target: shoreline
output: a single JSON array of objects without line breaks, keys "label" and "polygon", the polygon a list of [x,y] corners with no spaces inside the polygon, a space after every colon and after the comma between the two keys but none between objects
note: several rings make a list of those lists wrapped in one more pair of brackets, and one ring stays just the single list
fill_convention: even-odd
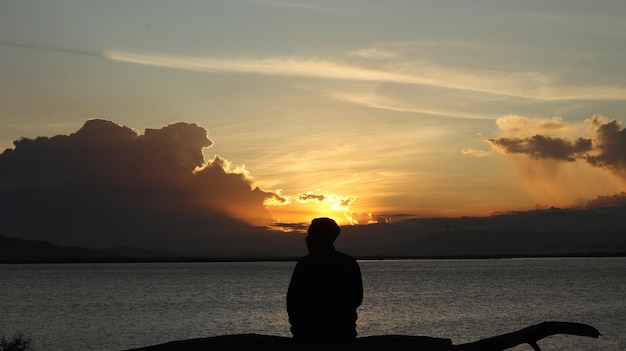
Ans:
[{"label": "shoreline", "polygon": [[[0,264],[43,264],[66,263],[166,263],[225,262],[296,262],[300,257],[222,257],[200,256],[173,256],[119,257],[115,256],[105,257],[75,257],[71,256],[63,257],[36,257],[27,256],[23,257],[0,257]],[[491,259],[517,259],[540,258],[615,258],[626,257],[626,253],[560,253],[558,254],[524,255],[464,255],[442,256],[354,256],[357,260],[364,261],[421,260],[468,260]]]}]

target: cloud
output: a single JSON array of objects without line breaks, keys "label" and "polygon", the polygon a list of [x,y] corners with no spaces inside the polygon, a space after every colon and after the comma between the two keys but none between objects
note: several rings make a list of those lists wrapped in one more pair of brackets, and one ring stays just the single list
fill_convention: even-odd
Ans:
[{"label": "cloud", "polygon": [[608,123],[600,125],[598,129],[596,143],[599,154],[587,157],[587,161],[591,164],[595,166],[608,168],[622,174],[626,171],[626,130],[622,126],[620,122],[614,120]]},{"label": "cloud", "polygon": [[382,53],[367,51],[353,51],[348,55],[363,60],[347,61],[311,58],[299,58],[295,57],[283,58],[242,58],[232,59],[196,56],[189,56],[154,53],[138,53],[108,50],[102,54],[105,59],[144,65],[208,73],[224,72],[339,80],[366,81],[421,85],[461,90],[528,99],[547,101],[579,99],[604,100],[623,100],[626,96],[626,88],[619,86],[590,86],[558,85],[549,77],[537,72],[504,72],[461,68],[442,66],[426,61],[402,60],[385,60],[379,63]]},{"label": "cloud", "polygon": [[101,53],[97,51],[80,49],[57,47],[53,47],[42,45],[23,43],[12,42],[4,41],[0,41],[0,46],[20,48],[20,49],[33,50],[53,52],[61,53],[65,54],[78,55],[90,57],[101,58],[105,58]]},{"label": "cloud", "polygon": [[547,120],[534,120],[523,118],[512,118],[508,117],[503,120],[498,120],[499,127],[507,133],[518,133],[522,131],[543,131],[555,135],[570,133],[574,130],[584,131],[593,136],[589,138],[579,137],[573,140],[563,137],[538,134],[529,137],[501,138],[491,138],[487,140],[495,151],[505,154],[523,154],[528,156],[532,159],[547,159],[571,162],[578,160],[583,160],[593,166],[608,169],[620,175],[626,175],[626,131],[618,120],[608,122],[604,117],[595,116],[586,120],[576,128],[567,125],[558,118]]},{"label": "cloud", "polygon": [[208,162],[204,161],[202,149],[212,145],[207,130],[198,125],[180,122],[157,129],[146,129],[142,135],[130,128],[103,119],[92,119],[74,134],[16,140],[14,148],[5,150],[0,156],[0,204],[4,234],[52,241],[57,243],[98,247],[109,245],[135,245],[168,250],[177,250],[189,252],[227,254],[235,249],[256,251],[271,250],[275,240],[282,240],[263,228],[272,224],[272,218],[263,205],[269,199],[280,202],[281,195],[254,187],[247,173],[241,169],[232,170],[228,161],[218,156]]},{"label": "cloud", "polygon": [[396,52],[375,47],[367,48],[363,49],[355,50],[348,52],[348,56],[360,57],[362,58],[379,60],[396,58],[398,55]]},{"label": "cloud", "polygon": [[407,112],[425,114],[436,116],[459,118],[478,119],[486,119],[491,117],[482,113],[475,113],[464,110],[463,111],[451,109],[448,107],[429,107],[424,105],[424,103],[415,103],[414,101],[407,103],[387,97],[385,97],[375,92],[359,93],[353,93],[345,91],[329,91],[325,94],[334,100],[341,101],[373,108],[401,112]]},{"label": "cloud", "polygon": [[[433,63],[437,61],[419,60],[403,57],[392,51],[381,48],[370,48],[349,51],[346,56],[357,60],[348,60],[293,57],[247,58],[222,58],[154,53],[143,53],[114,50],[97,51],[0,41],[0,46],[4,46],[85,56],[130,63],[199,72],[215,73],[224,72],[355,81],[368,81],[420,85],[490,94],[500,96],[547,101],[573,100],[577,99],[609,101],[614,100],[624,100],[626,96],[626,87],[613,85],[559,84],[555,78],[540,72],[528,71],[500,71],[447,66]],[[275,5],[286,5],[282,2],[271,2]]]},{"label": "cloud", "polygon": [[391,223],[391,217],[386,215],[382,215],[369,213],[358,213],[354,212],[351,216],[352,220],[352,223],[357,224],[372,224],[376,223],[385,224]]},{"label": "cloud", "polygon": [[[345,222],[352,225],[360,224],[383,223],[390,223],[390,217],[385,215],[368,213],[361,213],[351,210],[350,206],[356,201],[356,198],[351,196],[343,196],[332,194],[325,194],[319,191],[311,191],[297,194],[297,206],[306,212],[316,213],[319,216],[326,216],[334,218],[340,222]],[[288,224],[273,224],[282,228],[281,230],[287,231],[290,230],[289,222],[285,222]]]},{"label": "cloud", "polygon": [[[601,116],[595,116],[584,121],[576,123],[566,123],[559,118],[543,119],[531,119],[520,117],[508,118],[497,125],[507,127],[500,131],[509,137],[492,138],[486,140],[491,146],[492,153],[505,155],[510,162],[506,164],[508,170],[516,178],[516,182],[524,187],[527,194],[533,201],[547,207],[580,207],[602,194],[611,194],[623,192],[626,184],[626,173],[624,169],[626,149],[624,145],[624,130],[618,121],[611,121]],[[524,157],[512,157],[519,154]],[[532,136],[526,133],[537,133]]]},{"label": "cloud", "polygon": [[308,193],[298,194],[298,199],[303,202],[308,200],[313,199],[320,201],[323,201],[326,197],[325,195],[321,194],[314,194]]},{"label": "cloud", "polygon": [[300,9],[309,10],[326,11],[330,11],[330,9],[326,7],[316,6],[308,4],[297,3],[284,1],[272,0],[256,0],[256,2],[270,6],[283,7],[287,8]]},{"label": "cloud", "polygon": [[3,188],[8,184],[27,187],[50,186],[58,186],[70,184],[160,184],[166,180],[178,184],[196,168],[204,164],[202,148],[212,146],[212,141],[208,139],[206,130],[194,124],[178,123],[159,129],[146,129],[144,136],[135,131],[106,120],[94,119],[86,122],[82,128],[69,136],[61,135],[50,138],[22,139],[14,142],[15,148],[6,150],[2,155],[2,169],[0,176]]},{"label": "cloud", "polygon": [[488,151],[475,149],[470,147],[467,147],[460,152],[465,155],[469,155],[477,157],[486,157],[491,155],[492,154]]},{"label": "cloud", "polygon": [[587,139],[579,138],[573,142],[558,138],[547,137],[540,135],[536,135],[532,137],[523,139],[519,138],[509,139],[510,138],[488,139],[494,148],[504,153],[514,154],[516,153],[525,154],[534,159],[555,159],[555,160],[572,162],[582,155],[584,155],[592,149],[591,140]]},{"label": "cloud", "polygon": [[499,132],[504,136],[511,137],[526,136],[538,134],[549,136],[556,136],[573,135],[579,132],[580,126],[575,123],[568,123],[563,121],[562,117],[556,116],[549,118],[539,119],[541,118],[531,118],[515,115],[507,115],[497,119],[496,122]]},{"label": "cloud", "polygon": [[587,205],[587,207],[592,209],[599,208],[611,207],[616,206],[626,206],[626,192],[620,192],[622,193],[612,195],[600,196],[590,201]]},{"label": "cloud", "polygon": [[306,202],[310,200],[316,200],[320,202],[324,202],[330,204],[331,208],[338,209],[343,208],[347,209],[354,200],[352,197],[341,196],[330,194],[318,194],[311,192],[304,193],[298,194],[298,200],[301,202]]},{"label": "cloud", "polygon": [[411,83],[414,79],[402,74],[345,63],[315,59],[284,58],[246,59],[228,59],[192,56],[182,56],[158,54],[135,53],[110,50],[104,53],[104,57],[113,60],[145,65],[203,72],[229,72],[284,76],[295,76],[315,78],[350,80],[377,81],[387,81]]}]

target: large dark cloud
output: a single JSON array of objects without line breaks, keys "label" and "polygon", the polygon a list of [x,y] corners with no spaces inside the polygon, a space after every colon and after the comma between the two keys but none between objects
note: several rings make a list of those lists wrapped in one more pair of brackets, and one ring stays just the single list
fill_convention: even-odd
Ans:
[{"label": "large dark cloud", "polygon": [[14,142],[15,148],[5,150],[0,159],[0,184],[4,187],[19,187],[100,184],[118,184],[137,185],[157,184],[166,181],[179,182],[190,175],[194,168],[203,165],[202,148],[212,145],[212,141],[208,139],[206,130],[194,124],[179,123],[170,125],[161,129],[147,129],[144,135],[140,135],[129,128],[120,126],[110,121],[94,119],[87,121],[81,129],[70,135],[60,135],[49,138],[23,139]]},{"label": "large dark cloud", "polygon": [[506,154],[524,154],[534,159],[551,159],[570,162],[581,159],[594,166],[609,169],[623,176],[626,169],[626,131],[618,121],[614,120],[607,123],[603,123],[595,117],[592,122],[597,126],[596,134],[593,139],[579,138],[573,141],[564,138],[550,137],[541,135],[525,138],[500,138],[488,139],[493,147]]},{"label": "large dark cloud", "polygon": [[227,161],[218,156],[205,164],[202,149],[213,145],[205,129],[195,124],[177,123],[158,129],[146,129],[143,134],[109,121],[96,119],[87,121],[81,129],[72,134],[14,141],[15,148],[5,150],[0,156],[0,212],[3,234],[51,241],[56,243],[96,247],[115,245],[132,245],[197,253],[223,254],[270,250],[280,242],[283,247],[292,241],[260,227],[271,224],[271,218],[262,204],[269,198],[280,198],[277,194],[252,187],[246,175],[229,171]]}]

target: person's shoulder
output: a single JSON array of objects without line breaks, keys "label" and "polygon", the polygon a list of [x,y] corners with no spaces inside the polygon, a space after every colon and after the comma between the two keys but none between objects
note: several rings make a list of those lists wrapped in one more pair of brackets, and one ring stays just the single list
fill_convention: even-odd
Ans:
[{"label": "person's shoulder", "polygon": [[335,249],[335,253],[339,256],[352,258],[352,256],[342,251],[336,250]]},{"label": "person's shoulder", "polygon": [[356,262],[357,260],[352,256],[348,254],[341,251],[335,251],[337,259],[339,259],[343,261],[348,261],[357,263]]},{"label": "person's shoulder", "polygon": [[297,260],[296,264],[300,264],[305,263],[309,261],[311,261],[312,257],[310,254],[306,254],[308,255],[303,256]]}]

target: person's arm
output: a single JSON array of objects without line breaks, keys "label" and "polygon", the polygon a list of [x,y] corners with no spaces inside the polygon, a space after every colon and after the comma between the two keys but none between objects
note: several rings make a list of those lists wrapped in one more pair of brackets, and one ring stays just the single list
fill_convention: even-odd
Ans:
[{"label": "person's arm", "polygon": [[299,300],[301,299],[302,281],[301,266],[299,262],[295,266],[289,285],[286,297],[286,302],[287,312],[289,316],[289,320],[292,321],[297,314],[298,306],[300,304]]},{"label": "person's arm", "polygon": [[355,260],[352,276],[353,282],[352,286],[354,287],[353,296],[354,300],[353,301],[355,307],[361,306],[363,299],[363,288],[362,277],[361,273],[360,268],[357,262]]}]

